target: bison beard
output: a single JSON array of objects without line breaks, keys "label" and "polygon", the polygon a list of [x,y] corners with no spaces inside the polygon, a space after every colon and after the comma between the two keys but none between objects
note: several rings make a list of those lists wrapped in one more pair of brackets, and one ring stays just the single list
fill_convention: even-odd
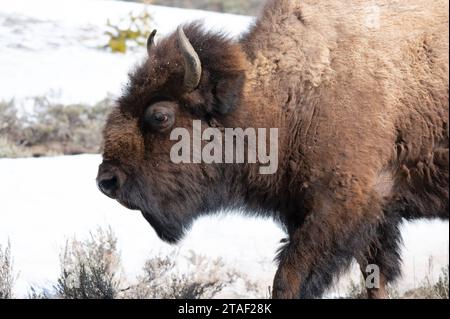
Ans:
[{"label": "bison beard", "polygon": [[176,218],[177,214],[174,212],[168,213],[167,210],[162,210],[158,205],[157,201],[153,199],[151,188],[146,186],[140,177],[129,178],[129,186],[124,184],[120,201],[126,208],[140,210],[143,216],[150,224],[161,239],[169,243],[175,243],[183,237],[184,230],[190,226],[191,222],[187,220],[185,216],[181,215],[185,220]]},{"label": "bison beard", "polygon": [[[131,209],[139,209],[161,238],[172,243],[177,242],[198,216],[226,209],[238,208],[256,214],[270,216],[284,226],[288,235],[278,254],[279,267],[274,280],[273,297],[278,298],[319,298],[355,257],[364,272],[368,265],[377,265],[380,271],[380,288],[368,288],[368,298],[388,298],[386,286],[400,276],[400,224],[403,219],[426,218],[449,219],[448,182],[449,158],[448,81],[448,2],[443,0],[422,0],[400,1],[384,0],[364,1],[270,0],[253,26],[238,42],[218,34],[205,32],[199,24],[187,25],[155,44],[153,32],[148,42],[148,58],[130,76],[129,85],[109,117],[104,130],[104,161],[99,169],[97,181],[102,192]],[[203,128],[277,128],[279,132],[278,170],[273,175],[260,175],[258,164],[211,164],[173,163],[170,159],[170,131],[176,127],[190,129],[194,120],[201,121]]]}]

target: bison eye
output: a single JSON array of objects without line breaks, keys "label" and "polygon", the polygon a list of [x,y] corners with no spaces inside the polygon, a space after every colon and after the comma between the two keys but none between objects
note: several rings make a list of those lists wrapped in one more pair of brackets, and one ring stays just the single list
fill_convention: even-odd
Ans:
[{"label": "bison eye", "polygon": [[166,114],[158,112],[158,113],[153,114],[152,119],[153,119],[155,123],[160,123],[160,124],[165,122],[168,121],[168,116]]},{"label": "bison eye", "polygon": [[157,131],[164,131],[172,127],[175,121],[175,117],[173,108],[165,104],[159,103],[149,107],[146,111],[144,116],[144,120],[147,126],[151,129]]}]

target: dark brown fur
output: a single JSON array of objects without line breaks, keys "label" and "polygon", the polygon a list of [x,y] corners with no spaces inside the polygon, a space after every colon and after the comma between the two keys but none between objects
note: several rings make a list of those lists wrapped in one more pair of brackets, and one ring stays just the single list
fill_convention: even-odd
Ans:
[{"label": "dark brown fur", "polygon": [[[448,174],[449,146],[448,101],[448,3],[444,1],[405,1],[375,0],[368,6],[366,1],[306,1],[271,0],[250,31],[238,43],[219,34],[205,32],[196,24],[185,26],[184,30],[202,61],[203,73],[199,87],[191,93],[181,92],[184,70],[183,61],[173,34],[159,42],[148,59],[131,76],[128,88],[109,118],[104,133],[104,160],[98,175],[115,174],[120,181],[120,188],[115,197],[127,207],[140,210],[162,239],[175,243],[196,217],[222,209],[243,208],[250,212],[272,216],[286,227],[289,238],[279,253],[279,268],[275,277],[273,295],[277,298],[319,298],[338,275],[347,269],[352,259],[356,258],[364,270],[367,264],[376,264],[381,268],[383,288],[368,291],[371,297],[386,297],[384,284],[394,281],[400,273],[400,233],[398,228],[402,218],[448,218]],[[193,119],[201,119],[204,127],[279,128],[279,168],[275,175],[260,175],[255,164],[173,164],[168,156],[172,145],[167,134],[150,132],[142,120],[146,108],[160,100],[171,100],[177,104],[175,127],[191,128]]]}]

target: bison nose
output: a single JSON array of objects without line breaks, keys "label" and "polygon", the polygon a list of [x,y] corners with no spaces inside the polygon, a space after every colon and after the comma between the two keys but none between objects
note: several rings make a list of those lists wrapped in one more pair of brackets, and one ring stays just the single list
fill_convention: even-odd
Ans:
[{"label": "bison nose", "polygon": [[118,189],[118,181],[117,176],[111,176],[107,177],[103,176],[99,181],[98,179],[98,186],[101,191],[106,195],[112,198],[114,198],[116,193]]},{"label": "bison nose", "polygon": [[120,188],[122,183],[122,175],[119,170],[119,169],[111,165],[103,163],[99,168],[97,179],[97,183],[98,187],[102,193],[111,198],[115,199]]}]

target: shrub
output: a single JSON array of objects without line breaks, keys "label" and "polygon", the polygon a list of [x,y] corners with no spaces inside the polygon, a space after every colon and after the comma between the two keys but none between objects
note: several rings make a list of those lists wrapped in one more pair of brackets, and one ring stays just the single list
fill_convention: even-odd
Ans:
[{"label": "shrub", "polygon": [[120,292],[119,288],[121,281],[121,276],[119,275],[120,261],[120,257],[117,251],[117,240],[110,228],[106,231],[98,229],[96,233],[91,233],[90,238],[84,241],[79,241],[75,239],[68,241],[61,256],[61,272],[58,281],[54,288],[55,292],[55,297],[66,299],[110,299],[117,298]]},{"label": "shrub", "polygon": [[[432,260],[430,257],[429,273],[417,288],[412,289],[402,293],[393,287],[389,286],[388,289],[390,298],[395,299],[449,299],[449,266],[442,268],[440,275],[437,281],[433,282],[431,278]],[[367,296],[364,279],[361,279],[358,284],[351,280],[349,290],[345,296],[345,298],[352,299],[365,299]]]},{"label": "shrub", "polygon": [[148,37],[152,30],[152,18],[148,11],[145,8],[141,13],[137,14],[129,13],[127,17],[123,18],[117,23],[112,23],[109,19],[107,22],[107,31],[104,33],[109,37],[108,44],[105,46],[115,53],[125,53],[130,48],[145,45]]},{"label": "shrub", "polygon": [[433,290],[436,296],[440,299],[449,299],[449,266],[447,265],[446,267],[442,268],[441,273],[438,280],[433,286]]},{"label": "shrub", "polygon": [[13,296],[13,289],[15,278],[13,270],[13,263],[11,255],[11,247],[9,242],[8,245],[3,249],[0,244],[0,299],[11,299]]},{"label": "shrub", "polygon": [[17,112],[17,106],[12,102],[0,102],[0,157],[15,157],[38,156],[62,154],[71,155],[85,153],[98,153],[101,147],[102,130],[112,103],[111,99],[107,98],[92,106],[81,104],[75,104],[65,105],[51,102],[45,98],[33,98],[33,111],[20,116]]},{"label": "shrub", "polygon": [[28,294],[28,299],[47,299],[56,298],[52,292],[45,289],[39,288],[40,287],[31,286],[30,290]]},{"label": "shrub", "polygon": [[17,133],[22,126],[13,100],[7,102],[2,100],[0,103],[0,136],[10,135],[12,131]]},{"label": "shrub", "polygon": [[[231,282],[232,277],[224,278],[221,280],[216,276],[202,276],[198,273],[191,272],[184,274],[178,273],[175,268],[175,256],[171,257],[166,257],[156,256],[147,261],[143,269],[144,275],[138,277],[138,283],[130,288],[124,296],[128,298],[149,299],[196,299],[211,298],[223,289],[226,284]],[[199,271],[211,275],[221,262],[220,260],[215,260],[201,263],[208,268],[198,268]]]},{"label": "shrub", "polygon": [[345,296],[346,299],[363,299],[367,298],[367,293],[366,284],[363,276],[361,276],[359,283],[352,280],[351,280],[348,292]]},{"label": "shrub", "polygon": [[448,265],[442,269],[440,275],[437,281],[433,283],[430,277],[431,276],[427,276],[418,288],[412,289],[405,293],[404,298],[407,299],[449,299],[449,267]]},{"label": "shrub", "polygon": [[242,274],[233,269],[227,269],[221,259],[212,259],[192,253],[185,259],[187,267],[185,272],[180,272],[176,252],[166,257],[156,256],[147,260],[144,266],[142,275],[138,276],[135,283],[126,285],[126,281],[121,274],[121,262],[120,255],[117,249],[117,240],[111,229],[106,230],[98,229],[95,233],[91,233],[87,240],[81,241],[74,239],[68,240],[60,257],[61,271],[56,283],[50,290],[39,287],[31,287],[28,298],[39,299],[57,298],[62,299],[106,299],[119,298],[142,299],[202,299],[215,297],[226,288],[240,281],[246,290],[253,292],[257,291],[257,284],[249,280]]},{"label": "shrub", "polygon": [[12,142],[7,138],[2,136],[0,136],[0,158],[9,158],[24,157],[28,157],[32,155],[32,153],[25,147],[16,144]]},{"label": "shrub", "polygon": [[138,283],[128,288],[123,297],[125,298],[148,299],[208,299],[216,297],[227,288],[235,284],[239,281],[243,282],[245,289],[254,293],[257,288],[257,284],[249,280],[244,274],[240,273],[233,269],[226,268],[222,259],[211,259],[191,252],[186,259],[188,269],[181,274],[174,265],[177,258],[177,254],[173,254],[169,257],[156,256],[148,260],[143,269],[143,275],[138,277]]},{"label": "shrub", "polygon": [[66,105],[50,103],[46,98],[41,99],[36,99],[34,112],[27,119],[27,124],[24,129],[22,145],[30,146],[55,144],[61,146],[64,154],[73,154],[85,152],[98,152],[101,141],[101,133],[110,105],[109,99],[104,100],[91,107],[80,104]]}]

